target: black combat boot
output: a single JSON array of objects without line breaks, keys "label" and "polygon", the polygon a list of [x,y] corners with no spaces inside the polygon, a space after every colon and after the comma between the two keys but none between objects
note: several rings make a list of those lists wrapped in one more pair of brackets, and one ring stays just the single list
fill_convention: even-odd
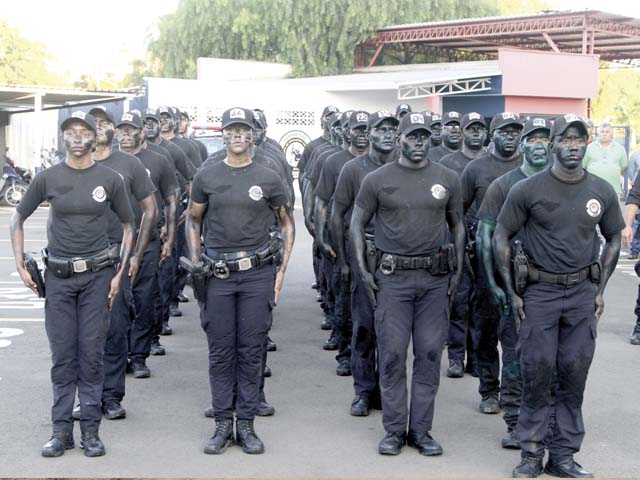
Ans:
[{"label": "black combat boot", "polygon": [[369,406],[369,401],[368,397],[364,396],[356,396],[352,402],[350,412],[350,416],[368,416],[370,412],[369,411],[370,407]]},{"label": "black combat boot", "polygon": [[564,478],[593,478],[593,474],[583,469],[581,465],[574,461],[573,457],[571,456],[559,458],[554,458],[550,456],[544,470],[549,475]]},{"label": "black combat boot", "polygon": [[99,436],[97,431],[87,431],[82,434],[81,446],[84,450],[84,455],[88,457],[96,457],[106,455],[105,447]]},{"label": "black combat boot", "polygon": [[72,432],[54,432],[50,440],[42,447],[41,453],[43,457],[58,457],[64,454],[65,450],[69,449],[73,449],[75,445]]},{"label": "black combat boot", "polygon": [[464,369],[463,362],[459,360],[449,360],[449,367],[447,371],[447,377],[452,378],[462,378],[464,375]]},{"label": "black combat boot", "polygon": [[233,433],[233,419],[216,420],[216,429],[213,436],[205,443],[204,453],[209,454],[221,454],[225,452],[227,447],[232,446],[235,444]]},{"label": "black combat boot", "polygon": [[630,343],[633,345],[640,345],[640,319],[639,319],[635,326],[631,336],[630,339]]},{"label": "black combat boot", "polygon": [[253,420],[242,420],[238,419],[236,423],[236,439],[238,444],[246,454],[260,454],[264,453],[265,449],[263,442],[260,439],[255,432]]},{"label": "black combat boot", "polygon": [[512,478],[536,478],[543,473],[543,468],[542,457],[534,456],[535,455],[524,454],[521,463],[515,467],[512,473]]},{"label": "black combat boot", "polygon": [[406,434],[403,432],[387,432],[384,437],[379,444],[379,454],[384,455],[399,455],[403,446],[405,445],[406,441]]},{"label": "black combat boot", "polygon": [[408,436],[407,443],[408,445],[417,449],[421,455],[428,456],[435,456],[442,455],[443,451],[442,447],[436,440],[432,438],[429,432],[424,433],[412,432],[410,431]]}]

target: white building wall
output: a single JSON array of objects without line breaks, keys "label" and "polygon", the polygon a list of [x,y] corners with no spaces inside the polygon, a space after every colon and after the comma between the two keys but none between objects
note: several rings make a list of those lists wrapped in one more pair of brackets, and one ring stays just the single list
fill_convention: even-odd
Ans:
[{"label": "white building wall", "polygon": [[10,148],[9,155],[19,166],[35,171],[35,167],[41,167],[41,149],[57,148],[58,126],[58,110],[49,111],[11,114],[8,130],[7,144]]}]

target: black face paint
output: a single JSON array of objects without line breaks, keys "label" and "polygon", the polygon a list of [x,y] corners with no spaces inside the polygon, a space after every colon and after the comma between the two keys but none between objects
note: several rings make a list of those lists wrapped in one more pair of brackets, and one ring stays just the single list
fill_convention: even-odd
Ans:
[{"label": "black face paint", "polygon": [[497,152],[501,155],[507,157],[511,156],[516,152],[521,135],[522,129],[513,125],[508,125],[495,131],[492,138]]},{"label": "black face paint", "polygon": [[486,139],[487,133],[486,127],[478,123],[474,123],[466,127],[462,132],[463,141],[466,147],[472,150],[480,150],[483,146]]},{"label": "black face paint", "polygon": [[536,169],[540,169],[547,165],[549,158],[550,149],[549,134],[545,131],[534,131],[525,138],[523,139],[522,148],[526,162]]},{"label": "black face paint", "polygon": [[348,127],[343,127],[342,132],[342,142],[348,145],[351,145],[351,135],[349,127],[347,126]]},{"label": "black face paint", "polygon": [[236,127],[232,126],[223,130],[223,141],[227,148],[227,149],[236,154],[244,153],[254,141],[254,132],[250,128],[242,126]]},{"label": "black face paint", "polygon": [[262,144],[266,136],[266,130],[265,130],[261,128],[256,128],[254,138],[254,144],[257,146]]},{"label": "black face paint", "polygon": [[135,149],[139,147],[142,142],[142,130],[127,125],[124,126],[116,130],[117,140],[119,144],[122,149]]},{"label": "black face paint", "polygon": [[402,152],[402,156],[414,163],[418,163],[426,159],[429,150],[430,140],[430,133],[426,130],[419,129],[408,134],[409,135],[400,135],[400,144]]},{"label": "black face paint", "polygon": [[343,140],[343,133],[342,129],[340,125],[335,125],[330,128],[330,133],[334,142],[335,145],[339,145],[342,144]]},{"label": "black face paint", "polygon": [[432,131],[431,142],[432,147],[433,146],[437,146],[441,145],[442,141],[442,125],[440,124],[435,124],[431,126]]},{"label": "black face paint", "polygon": [[69,128],[63,132],[63,140],[66,150],[70,156],[77,157],[81,157],[86,155],[94,150],[96,136],[93,132],[84,128],[77,129],[73,128]]},{"label": "black face paint", "polygon": [[462,143],[462,137],[461,133],[460,126],[457,122],[452,122],[443,127],[442,136],[442,142],[449,148],[455,150],[459,149]]},{"label": "black face paint", "polygon": [[349,130],[350,138],[350,144],[358,149],[364,149],[368,147],[369,141],[367,127],[363,126]]},{"label": "black face paint", "polygon": [[175,127],[174,120],[168,114],[164,113],[161,114],[160,125],[160,131],[163,132],[168,132],[173,131]]},{"label": "black face paint", "polygon": [[148,140],[152,140],[156,139],[159,135],[160,131],[160,124],[155,119],[147,118],[144,123],[144,131],[145,135]]},{"label": "black face paint", "polygon": [[587,144],[587,138],[585,134],[576,127],[569,127],[563,135],[554,137],[552,150],[560,164],[566,169],[570,170],[574,170],[582,165],[582,161],[586,152]]},{"label": "black face paint", "polygon": [[110,121],[105,118],[98,117],[96,120],[97,131],[96,140],[96,144],[106,145],[110,145],[115,135],[114,126]]},{"label": "black face paint", "polygon": [[395,124],[390,121],[386,120],[377,126],[372,128],[369,134],[369,140],[372,148],[377,151],[383,153],[390,153],[394,148],[396,143],[397,133],[397,128]]}]

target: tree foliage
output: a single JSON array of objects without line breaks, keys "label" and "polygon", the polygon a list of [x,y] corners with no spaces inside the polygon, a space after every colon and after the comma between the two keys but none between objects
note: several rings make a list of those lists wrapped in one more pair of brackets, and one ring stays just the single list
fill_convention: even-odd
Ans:
[{"label": "tree foliage", "polygon": [[388,25],[432,21],[497,14],[498,10],[490,0],[430,0],[398,0],[391,2],[386,0],[181,0],[175,13],[162,17],[158,23],[159,36],[150,43],[150,53],[160,64],[160,74],[168,77],[194,78],[196,73],[196,58],[211,57],[291,63],[294,76],[312,76],[345,73],[353,68],[353,52],[355,45],[369,37],[379,28]]},{"label": "tree foliage", "polygon": [[592,116],[596,123],[607,119],[614,125],[630,126],[637,135],[640,130],[640,71],[632,68],[619,68],[610,70],[600,70],[598,97],[592,101]]}]

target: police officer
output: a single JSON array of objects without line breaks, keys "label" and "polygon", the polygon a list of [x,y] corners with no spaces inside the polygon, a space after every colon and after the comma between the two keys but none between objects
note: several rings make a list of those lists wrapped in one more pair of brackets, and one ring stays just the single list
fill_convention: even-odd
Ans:
[{"label": "police officer", "polygon": [[323,131],[322,135],[316,138],[307,144],[304,149],[297,166],[299,173],[298,177],[299,181],[299,187],[302,194],[303,191],[302,183],[303,183],[305,169],[314,151],[321,146],[328,144],[331,136],[330,131],[330,126],[327,121],[331,114],[339,112],[335,106],[326,106],[323,110],[320,120],[321,127]]},{"label": "police officer", "polygon": [[[473,345],[471,320],[473,319],[470,308],[473,303],[474,295],[474,282],[473,263],[475,256],[475,250],[474,246],[476,225],[475,209],[470,207],[465,216],[465,223],[467,231],[467,243],[463,273],[452,305],[448,341],[448,347],[449,367],[446,375],[451,378],[462,378],[465,370],[465,349],[467,352],[467,358],[466,371],[477,376],[475,356]],[[477,157],[484,153],[483,147],[487,134],[487,129],[484,118],[478,112],[471,112],[464,115],[461,120],[462,134],[462,149],[444,156],[440,161],[442,165],[454,171],[460,176],[468,164]]]},{"label": "police officer", "polygon": [[[197,169],[202,165],[203,161],[199,150],[195,143],[181,134],[180,131],[182,115],[181,111],[175,107],[161,107],[161,134],[168,139],[164,129],[168,126],[172,128],[173,136],[169,139],[177,144],[186,153],[194,167]],[[166,126],[164,122],[168,120],[164,115],[163,110],[167,110],[170,114],[170,120]]]},{"label": "police officer", "polygon": [[179,115],[178,132],[181,137],[190,140],[192,144],[197,150],[200,156],[201,163],[207,159],[209,155],[206,146],[200,141],[195,138],[189,138],[190,117],[188,112],[184,111],[180,111]]},{"label": "police officer", "polygon": [[[96,120],[97,130],[96,145],[92,160],[119,173],[124,180],[127,196],[134,214],[137,237],[135,251],[131,256],[129,274],[122,277],[122,282],[119,295],[115,299],[110,314],[110,324],[104,352],[104,386],[102,392],[102,406],[105,417],[110,420],[124,418],[127,411],[120,405],[125,395],[125,378],[128,361],[129,345],[128,333],[131,323],[133,304],[131,288],[135,283],[135,278],[156,225],[157,217],[157,206],[154,194],[156,190],[140,160],[134,156],[119,150],[113,149],[111,144],[115,134],[115,119],[112,113],[100,105],[89,111]],[[110,226],[108,235],[110,243],[120,243],[122,236],[122,229],[116,217],[110,213],[109,222]]]},{"label": "police officer", "polygon": [[[379,111],[369,116],[367,129],[370,147],[367,153],[347,162],[341,170],[335,190],[330,221],[337,267],[343,277],[349,277],[351,282],[351,313],[353,333],[351,339],[351,369],[353,377],[355,396],[351,405],[350,414],[354,416],[368,416],[370,408],[380,407],[377,361],[376,357],[377,345],[374,324],[374,307],[368,296],[359,276],[355,257],[348,241],[351,216],[360,187],[365,176],[380,167],[394,160],[397,129],[399,122],[389,111]],[[373,242],[374,224],[370,221],[365,228],[367,242]]]},{"label": "police officer", "polygon": [[407,114],[412,112],[412,109],[410,105],[406,104],[401,104],[396,107],[396,115],[395,115],[399,120]]},{"label": "police officer", "polygon": [[[34,178],[11,219],[11,238],[18,273],[26,286],[36,291],[36,287],[24,265],[24,221],[46,200],[50,205],[50,220],[47,233],[45,324],[52,357],[51,379],[53,387],[53,405],[52,410],[53,436],[42,448],[42,456],[55,457],[74,447],[72,410],[77,389],[81,404],[80,424],[85,455],[90,457],[105,455],[105,448],[99,436],[102,413],[100,409],[103,378],[103,354],[109,322],[108,314],[119,291],[133,244],[134,220],[123,181],[116,172],[93,161],[92,154],[96,139],[96,122],[91,115],[77,110],[61,124],[61,137],[66,149],[66,160],[43,171]],[[106,213],[111,210],[122,226],[121,249],[110,248],[108,233],[110,227]]]},{"label": "police officer", "polygon": [[[424,455],[441,455],[442,447],[430,434],[440,373],[440,361],[448,327],[450,295],[454,295],[462,270],[465,237],[460,181],[455,173],[427,159],[431,131],[423,113],[410,113],[403,117],[400,124],[402,155],[399,161],[382,166],[365,178],[359,191],[352,217],[350,233],[358,265],[358,271],[372,301],[377,290],[375,325],[378,342],[380,378],[385,436],[379,445],[379,454],[397,455],[406,441]],[[382,256],[374,276],[366,269],[365,228],[375,214],[375,244]],[[414,358],[410,413],[407,408],[406,362],[408,345],[413,336]]]},{"label": "police officer", "polygon": [[507,426],[507,433],[502,440],[502,447],[518,449],[519,445],[515,432],[522,395],[522,379],[520,373],[519,362],[516,352],[517,335],[513,314],[503,289],[497,284],[494,274],[492,240],[498,216],[509,192],[516,183],[541,172],[548,168],[550,161],[550,122],[543,118],[533,117],[525,121],[520,148],[524,154],[524,160],[522,166],[503,175],[492,182],[488,189],[477,214],[478,221],[477,244],[478,257],[482,263],[487,285],[495,305],[499,306],[500,322],[498,335],[502,352],[502,366],[500,390],[500,406],[504,413],[504,419]]},{"label": "police officer", "polygon": [[442,118],[442,142],[439,146],[429,149],[429,158],[431,161],[438,162],[445,156],[457,152],[462,148],[463,138],[461,134],[461,127],[460,123],[462,115],[458,112],[454,111],[450,111],[445,113]]},{"label": "police officer", "polygon": [[[215,434],[206,442],[205,453],[218,454],[234,443],[233,426],[233,388],[237,385],[236,416],[237,442],[246,453],[264,453],[264,445],[255,432],[253,423],[258,405],[263,351],[271,317],[271,310],[278,300],[294,239],[295,230],[285,186],[280,177],[273,172],[252,161],[249,151],[253,141],[254,125],[252,111],[240,108],[224,111],[222,124],[227,156],[225,160],[203,168],[194,178],[186,227],[190,258],[198,266],[201,259],[200,235],[203,218],[205,223],[205,261],[213,263],[213,276],[208,279],[205,297],[201,303],[201,319],[209,344],[209,371],[216,427]],[[278,221],[284,245],[281,264],[276,272],[273,244],[270,238],[270,231]]]},{"label": "police officer", "polygon": [[[135,317],[130,329],[130,368],[134,378],[148,378],[151,373],[145,362],[150,353],[152,337],[157,323],[157,311],[156,306],[159,295],[157,271],[159,263],[171,258],[175,232],[176,192],[178,186],[175,172],[166,159],[147,148],[143,148],[143,140],[144,136],[142,120],[138,113],[129,112],[122,115],[116,125],[116,137],[122,151],[135,156],[141,161],[149,177],[156,188],[155,196],[157,205],[165,207],[158,216],[157,226],[152,233],[147,247],[143,254],[135,283],[132,288],[132,296],[135,309]],[[164,227],[166,231],[164,245],[161,246],[160,231]]]},{"label": "police officer", "polygon": [[335,239],[334,234],[330,229],[326,235],[327,222],[331,212],[330,206],[341,170],[346,163],[355,157],[366,154],[369,148],[368,129],[369,113],[364,111],[354,111],[350,118],[348,131],[350,137],[349,148],[331,156],[325,162],[315,191],[316,199],[316,208],[314,218],[316,234],[320,249],[332,267],[331,276],[331,283],[335,298],[334,315],[335,338],[338,345],[338,349],[336,374],[340,376],[351,376],[351,342],[352,330],[350,306],[351,299],[350,275],[348,269],[343,269],[345,263],[340,264],[335,261],[336,254],[332,246],[331,238]]},{"label": "police officer", "polygon": [[432,131],[431,142],[431,147],[439,147],[442,143],[442,115],[435,113],[433,113],[430,118],[430,123]]},{"label": "police officer", "polygon": [[[629,247],[634,237],[633,224],[640,205],[640,178],[638,181],[634,181],[632,189],[630,191],[626,200],[626,206],[624,215],[626,226],[622,233],[622,236],[625,246]],[[630,337],[630,343],[633,345],[640,345],[640,286],[639,286],[634,313],[636,317],[636,323]],[[640,262],[637,262],[635,268],[637,274],[639,271]]]},{"label": "police officer", "polygon": [[[523,160],[518,148],[523,125],[516,113],[504,112],[495,116],[491,123],[492,140],[495,148],[470,162],[463,172],[461,180],[465,213],[473,209],[477,211],[491,182],[500,176],[521,166]],[[499,401],[500,383],[499,379],[500,367],[498,348],[498,336],[500,313],[496,305],[492,302],[482,264],[479,264],[475,279],[475,302],[473,316],[475,348],[480,382],[479,391],[481,398],[479,409],[484,414],[497,414],[500,410]]]},{"label": "police officer", "polygon": [[[514,309],[516,324],[520,331],[518,343],[523,381],[523,394],[517,428],[517,434],[522,450],[522,461],[513,471],[513,477],[536,477],[542,473],[549,408],[547,398],[553,371],[557,368],[557,388],[555,408],[555,427],[547,445],[550,456],[543,470],[550,475],[562,477],[593,477],[572,458],[580,448],[585,433],[582,412],[582,403],[588,372],[595,349],[598,321],[604,308],[603,297],[604,288],[617,263],[620,247],[621,230],[625,227],[614,189],[609,183],[583,170],[582,163],[587,144],[588,132],[585,122],[574,114],[555,118],[551,132],[554,160],[552,168],[522,181],[513,186],[498,217],[494,238],[494,251],[501,276]],[[514,289],[514,280],[519,287],[523,279],[520,274],[514,279],[511,273],[511,248],[508,241],[517,234],[521,235],[528,264],[525,275],[528,284],[523,291]],[[598,258],[600,246],[596,231],[596,225],[606,240],[600,264]]]}]

